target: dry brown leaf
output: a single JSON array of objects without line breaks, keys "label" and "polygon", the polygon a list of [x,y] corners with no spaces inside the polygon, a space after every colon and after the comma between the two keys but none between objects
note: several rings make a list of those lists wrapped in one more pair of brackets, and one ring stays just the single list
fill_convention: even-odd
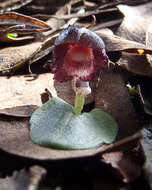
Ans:
[{"label": "dry brown leaf", "polygon": [[41,98],[40,94],[44,92],[46,87],[53,95],[56,93],[54,88],[53,85],[53,75],[51,74],[41,74],[37,79],[30,81],[28,81],[28,78],[24,76],[14,76],[8,79],[7,77],[0,77],[0,86],[3,86],[3,88],[1,88],[0,100],[1,104],[0,105],[0,109],[13,107],[27,105],[35,105],[39,106],[43,104],[41,102]]},{"label": "dry brown leaf", "polygon": [[9,116],[22,117],[30,117],[34,111],[39,107],[35,105],[27,105],[25,106],[18,106],[11,108],[0,109],[0,114]]},{"label": "dry brown leaf", "polygon": [[[150,23],[146,32],[146,44],[147,46],[152,48],[152,23]],[[147,60],[151,67],[152,67],[152,55],[148,54],[146,56]]]},{"label": "dry brown leaf", "polygon": [[[62,18],[62,16],[68,14],[70,15],[71,10],[71,6],[79,2],[82,2],[82,0],[69,0],[68,2],[61,6],[57,12],[56,12],[54,16],[51,16],[51,18],[47,20],[47,24],[49,24],[52,28],[55,31],[60,30],[64,27],[65,29],[67,26],[65,27],[63,26],[69,24],[63,20],[65,19],[57,19],[57,17]],[[44,35],[48,35],[49,32],[48,32]],[[72,22],[72,25],[76,22],[76,20],[73,24]]]},{"label": "dry brown leaf", "polygon": [[24,190],[28,190],[27,189],[29,185],[29,176],[27,172],[25,170],[21,170],[20,172],[15,171],[14,173],[13,171],[13,176],[4,178],[0,178],[0,190],[22,190],[20,189]]},{"label": "dry brown leaf", "polygon": [[118,7],[119,9],[125,17],[121,25],[118,29],[116,33],[120,36],[125,38],[129,40],[131,40],[145,44],[146,32],[151,22],[152,15],[151,10],[152,6],[152,2],[151,2],[136,6],[119,5]]},{"label": "dry brown leaf", "polygon": [[119,51],[127,53],[132,55],[134,54],[138,54],[140,53],[139,50],[143,50],[142,54],[148,54],[146,53],[152,54],[152,49],[149,45],[148,47],[142,43],[133,41],[132,40],[128,40],[122,37],[120,37],[116,35],[115,35],[111,32],[108,30],[100,30],[95,32],[97,33],[97,34],[102,37],[105,43],[106,49],[108,52],[111,51]]},{"label": "dry brown leaf", "polygon": [[[118,135],[118,139],[122,139],[135,133],[141,129],[140,125],[135,111],[131,101],[130,96],[122,78],[121,74],[117,72],[109,71],[102,74],[102,80],[100,81],[96,90],[95,103],[95,107],[99,108],[106,112],[110,114],[115,118],[118,123],[119,129]],[[107,150],[106,154],[102,154],[103,162],[110,164],[116,173],[123,181],[127,183],[134,180],[141,175],[141,169],[144,161],[143,156],[140,150],[138,151],[132,152],[132,147],[137,148],[139,144],[136,142],[138,144],[134,145],[125,147],[125,142],[115,148]],[[137,155],[137,159],[133,158]],[[134,141],[130,142],[131,143]]]},{"label": "dry brown leaf", "polygon": [[60,151],[53,149],[42,147],[33,143],[30,138],[29,135],[29,123],[26,121],[15,121],[15,120],[10,122],[7,117],[5,120],[1,118],[0,125],[0,149],[4,150],[15,155],[22,156],[29,158],[31,158],[41,160],[52,160],[70,158],[75,158],[87,156],[92,156],[101,151],[104,150],[105,146],[88,150],[67,151],[61,150]]},{"label": "dry brown leaf", "polygon": [[[0,86],[4,86],[1,90],[0,99],[1,104],[0,105],[0,109],[10,108],[18,106],[35,105],[40,106],[42,105],[41,98],[41,94],[45,92],[45,89],[48,89],[53,96],[57,96],[61,98],[69,103],[73,104],[74,98],[74,92],[71,87],[71,82],[63,83],[55,83],[55,85],[54,86],[53,74],[45,73],[47,74],[43,74],[39,75],[37,79],[31,81],[30,82],[26,76],[12,76],[12,77],[8,79],[7,77],[0,77]],[[95,93],[94,91],[95,87],[95,83],[93,82],[92,81],[91,85],[93,92],[93,93],[88,96],[85,103],[89,103],[94,101],[94,97]]]},{"label": "dry brown leaf", "polygon": [[136,179],[141,175],[141,170],[143,163],[143,157],[139,151],[134,151],[134,152],[130,150],[130,151],[126,153],[122,151],[112,152],[103,154],[102,156],[103,160],[102,161],[106,163],[111,165],[111,166],[117,174],[122,180],[123,182],[128,183],[135,180]]},{"label": "dry brown leaf", "polygon": [[[16,38],[9,35],[7,34],[12,33],[17,33],[19,36],[20,34],[28,36],[35,33],[48,31],[49,30],[52,28],[44,22],[40,20],[33,17],[17,13],[13,12],[9,12],[7,13],[0,14],[0,41],[5,42],[10,42],[19,41],[24,39],[23,37],[18,37]],[[28,39],[28,38],[25,37],[25,39]]]},{"label": "dry brown leaf", "polygon": [[[0,149],[10,153],[17,156],[25,157],[30,159],[43,160],[56,160],[67,159],[82,158],[94,156],[107,152],[115,150],[121,146],[124,147],[124,150],[134,147],[137,143],[141,136],[140,134],[136,134],[127,138],[112,144],[108,145],[102,145],[102,146],[91,149],[81,150],[58,150],[42,147],[32,142],[29,135],[29,125],[28,121],[18,120],[19,121],[10,119],[7,117],[0,117]],[[80,162],[78,161],[80,160],[75,160],[75,165],[77,161]],[[58,162],[57,165],[59,164]]]},{"label": "dry brown leaf", "polygon": [[[144,44],[147,46],[147,48],[152,49],[152,45],[150,47],[148,43],[145,44],[146,34],[146,33],[151,22],[152,15],[151,12],[152,3],[150,2],[151,3],[146,3],[142,5],[135,6],[119,5],[118,7],[123,14],[125,15],[124,20],[118,29],[116,33],[119,36],[139,43]],[[122,53],[122,57],[119,61],[119,65],[134,73],[142,75],[152,76],[152,68],[149,62],[146,57],[143,54],[144,51],[140,51],[140,48],[139,51],[139,56],[126,55]]]},{"label": "dry brown leaf", "polygon": [[123,138],[127,136],[129,136],[140,130],[140,126],[139,121],[132,103],[131,100],[130,96],[122,78],[122,76],[117,72],[111,71],[109,70],[108,72],[102,73],[101,78],[102,76],[101,81],[100,81],[96,90],[95,101],[95,107],[99,108],[108,113],[114,117],[118,123],[119,129],[119,138]]},{"label": "dry brown leaf", "polygon": [[141,143],[143,147],[145,153],[146,159],[145,165],[144,166],[144,170],[146,178],[147,179],[151,189],[152,187],[152,151],[151,147],[152,141],[151,134],[152,128],[151,123],[148,127],[146,126],[142,131],[144,137],[142,139]]},{"label": "dry brown leaf", "polygon": [[8,73],[12,70],[15,70],[20,67],[23,66],[25,62],[29,60],[38,52],[40,48],[42,43],[37,41],[37,42],[30,43],[23,45],[8,47],[6,47],[2,49],[0,49],[0,72],[3,73]]},{"label": "dry brown leaf", "polygon": [[[65,23],[65,21],[63,20],[58,20],[54,18],[52,18],[48,20],[47,23],[51,26],[53,30],[57,30],[61,28]],[[68,9],[67,5],[65,5],[59,9],[56,13],[56,15],[65,14],[67,13]]]},{"label": "dry brown leaf", "polygon": [[6,13],[0,14],[0,24],[1,22],[0,28],[1,32],[6,30],[7,29],[12,26],[16,26],[18,25],[22,26],[23,24],[23,27],[15,30],[11,32],[25,33],[25,32],[29,33],[40,32],[44,32],[50,30],[50,27],[44,22],[33,17],[17,13],[13,12],[8,12],[10,13]]},{"label": "dry brown leaf", "polygon": [[42,179],[46,174],[47,172],[45,168],[35,165],[30,167],[29,171],[24,170],[24,169],[20,171],[14,171],[12,176],[10,177],[0,178],[0,190],[25,190],[29,189],[34,190],[38,189],[39,184]]},{"label": "dry brown leaf", "polygon": [[118,62],[119,65],[123,67],[129,71],[131,71],[133,73],[140,75],[150,76],[151,78],[152,74],[152,68],[148,62],[147,63],[147,59],[145,55],[122,55],[119,61]]},{"label": "dry brown leaf", "polygon": [[26,0],[22,1],[20,0],[1,0],[0,3],[0,13],[6,12],[18,9],[32,2],[34,0]]}]

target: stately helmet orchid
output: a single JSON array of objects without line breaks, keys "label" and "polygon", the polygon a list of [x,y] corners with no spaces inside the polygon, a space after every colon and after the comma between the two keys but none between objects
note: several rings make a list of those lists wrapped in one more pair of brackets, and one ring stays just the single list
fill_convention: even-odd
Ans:
[{"label": "stately helmet orchid", "polygon": [[104,68],[108,61],[108,58],[105,51],[105,46],[103,41],[98,35],[91,31],[83,27],[69,27],[69,28],[63,31],[58,37],[55,41],[53,53],[53,61],[51,65],[51,72],[54,73],[54,77],[55,81],[60,82],[65,82],[71,80],[73,80],[76,88],[82,84],[84,86],[84,81],[89,81],[93,79],[96,75],[99,72]]}]

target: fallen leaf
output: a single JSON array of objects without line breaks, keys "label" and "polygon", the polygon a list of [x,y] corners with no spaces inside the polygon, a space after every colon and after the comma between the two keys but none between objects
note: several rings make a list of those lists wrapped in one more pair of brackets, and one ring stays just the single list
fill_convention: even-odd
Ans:
[{"label": "fallen leaf", "polygon": [[141,171],[143,164],[143,155],[141,155],[141,151],[140,150],[132,151],[131,150],[126,153],[126,152],[121,151],[106,153],[102,155],[102,161],[106,163],[111,165],[111,166],[117,174],[122,180],[123,182],[128,183],[135,180],[136,179],[141,175]]},{"label": "fallen leaf", "polygon": [[35,18],[21,14],[13,12],[9,12],[11,13],[6,13],[0,14],[0,24],[1,22],[0,29],[0,41],[4,42],[19,41],[24,40],[29,38],[25,37],[19,37],[15,38],[11,36],[13,35],[9,35],[10,33],[14,33],[18,35],[19,34],[23,34],[27,36],[34,33],[47,31],[50,30],[49,24],[48,26],[45,22],[44,22]]},{"label": "fallen leaf", "polygon": [[121,73],[109,69],[109,72],[108,70],[103,73],[102,72],[100,83],[99,81],[98,86],[96,90],[95,99],[95,107],[100,109],[108,113],[113,116],[118,123],[119,128],[119,132],[118,134],[119,138],[123,138],[127,136],[129,136],[140,130],[141,128],[138,117],[137,116],[135,110],[131,101],[131,99],[127,89],[125,86]]},{"label": "fallen leaf", "polygon": [[12,12],[8,12],[10,13],[6,13],[0,14],[0,23],[1,23],[0,27],[0,31],[3,32],[7,29],[12,26],[17,26],[17,25],[22,26],[24,27],[15,30],[14,28],[14,32],[21,33],[29,33],[42,32],[50,30],[50,27],[46,23],[42,21],[37,19],[30,16],[25,15],[18,13]]},{"label": "fallen leaf", "polygon": [[32,113],[39,107],[35,105],[27,105],[25,106],[18,106],[10,108],[0,109],[0,114],[9,116],[20,117],[31,117]]},{"label": "fallen leaf", "polygon": [[144,167],[144,172],[147,180],[150,186],[151,189],[152,187],[152,151],[151,147],[152,139],[151,141],[152,137],[152,127],[150,123],[149,126],[145,126],[142,131],[143,137],[141,141],[141,143],[143,147],[144,153],[145,151],[146,161]]},{"label": "fallen leaf", "polygon": [[34,190],[38,188],[40,182],[46,174],[47,172],[45,168],[36,165],[29,167],[29,171],[27,171],[24,169],[23,169],[20,171],[14,171],[12,176],[10,177],[0,178],[0,190],[22,190],[20,189],[25,190],[29,189]]},{"label": "fallen leaf", "polygon": [[[51,18],[47,20],[47,23],[51,26],[53,30],[57,30],[61,28],[65,23],[65,21],[63,20],[58,20],[54,18]],[[56,15],[66,14],[68,10],[68,5],[67,7],[68,4],[69,3],[65,4],[65,5],[60,7],[60,8],[56,13]]]},{"label": "fallen leaf", "polygon": [[[102,146],[90,149],[82,150],[69,150],[71,151],[65,150],[58,150],[47,148],[34,144],[31,140],[29,134],[29,122],[26,120],[11,120],[7,117],[3,117],[3,119],[0,115],[0,149],[10,153],[11,154],[22,157],[26,157],[27,159],[46,160],[52,161],[54,160],[58,161],[62,159],[66,159],[64,160],[68,162],[68,159],[81,158],[92,157],[97,156],[99,159],[99,155],[111,151],[118,150],[123,148],[124,151],[130,149],[131,149],[136,146],[138,141],[141,137],[141,135],[139,134],[135,134],[132,136],[128,137],[109,145],[102,145]],[[79,163],[79,159],[75,159],[74,161],[76,165],[77,160]],[[57,164],[59,167],[59,161]],[[62,161],[60,164],[62,165],[63,163]]]},{"label": "fallen leaf", "polygon": [[40,94],[44,92],[46,88],[55,96],[56,92],[53,85],[53,75],[48,73],[49,74],[45,74],[39,75],[40,76],[36,79],[31,81],[28,81],[28,78],[24,76],[14,76],[8,79],[7,77],[0,77],[0,86],[3,86],[3,88],[1,88],[0,100],[1,104],[0,105],[0,109],[9,108],[15,107],[18,106],[35,105],[40,106],[43,104],[41,102],[41,98]]},{"label": "fallen leaf", "polygon": [[[141,129],[137,116],[131,101],[130,96],[122,78],[121,73],[119,73],[115,70],[116,71],[110,70],[102,74],[102,79],[99,83],[96,92],[95,100],[96,104],[95,106],[107,112],[113,116],[119,124],[118,140],[119,138],[123,141],[126,135],[130,136],[130,135],[135,133]],[[139,141],[134,141],[134,146],[132,141],[129,142],[133,145],[128,147],[129,143],[122,143],[119,147],[118,143],[115,148],[107,150],[107,152],[102,154],[102,161],[110,165],[115,173],[123,182],[127,183],[139,177],[141,173],[141,169],[143,165],[143,156],[140,149],[139,151],[137,148],[139,145]],[[133,151],[132,147],[138,150]],[[136,157],[137,155],[137,159],[135,159]]]},{"label": "fallen leaf", "polygon": [[[24,45],[14,46],[16,47],[10,46],[12,47],[7,47],[0,49],[0,73],[7,73],[7,74],[16,69],[21,67],[36,54],[39,50],[42,43],[37,41],[38,42],[29,43]],[[29,50],[30,48],[30,52]]]},{"label": "fallen leaf", "polygon": [[106,30],[99,30],[95,32],[102,37],[105,43],[106,50],[111,52],[115,51],[119,51],[133,55],[135,54],[139,54],[139,51],[137,50],[143,50],[143,53],[141,54],[152,54],[152,48],[149,46],[147,46],[142,43],[131,40],[128,40],[122,37],[120,37],[116,35],[114,35],[111,31],[109,32]]},{"label": "fallen leaf", "polygon": [[[146,40],[146,44],[148,47],[152,47],[152,23],[150,23],[146,32],[146,39],[145,42]],[[146,55],[147,59],[147,60],[151,67],[152,65],[152,56],[149,54]]]},{"label": "fallen leaf", "polygon": [[[146,37],[146,33],[151,22],[151,18],[152,16],[151,11],[152,3],[150,2],[151,3],[146,3],[142,5],[135,6],[119,5],[118,7],[123,14],[125,15],[124,19],[122,23],[116,32],[117,35],[121,37],[128,39],[126,40],[131,40],[139,43],[144,44],[149,48],[152,49],[149,42],[145,44]],[[134,73],[142,75],[152,76],[152,68],[148,60],[147,59],[147,55],[146,56],[141,53],[140,48],[138,52],[140,54],[135,56],[133,55],[126,55],[122,53],[122,56],[119,61],[118,64],[128,70]]]},{"label": "fallen leaf", "polygon": [[146,56],[147,55],[126,55],[122,54],[122,55],[118,62],[118,65],[124,68],[133,73],[140,75],[148,76],[151,77],[152,75],[152,68],[148,62]]},{"label": "fallen leaf", "polygon": [[[42,105],[41,94],[45,92],[47,88],[52,95],[52,96],[57,97],[57,96],[61,98],[69,103],[73,105],[74,99],[74,92],[71,87],[71,82],[61,83],[54,83],[53,76],[53,74],[47,73],[43,74],[38,75],[38,78],[30,81],[29,82],[28,77],[24,76],[13,76],[10,78],[5,77],[1,76],[0,79],[0,86],[4,86],[1,89],[0,100],[1,104],[0,105],[0,109],[11,108],[18,106],[22,106],[33,105],[41,106]],[[94,91],[96,82],[91,82],[91,87],[93,91],[86,99],[86,103],[90,103],[94,101],[94,97],[95,93]]]},{"label": "fallen leaf", "polygon": [[19,172],[15,171],[13,174],[13,176],[4,178],[0,178],[0,190],[9,190],[7,189],[12,190],[27,190],[27,189],[29,185],[29,177],[28,173],[24,170],[22,170]]},{"label": "fallen leaf", "polygon": [[32,2],[34,0],[26,0],[22,1],[18,0],[10,0],[12,1],[8,0],[1,0],[0,3],[0,13],[11,11],[18,9]]}]

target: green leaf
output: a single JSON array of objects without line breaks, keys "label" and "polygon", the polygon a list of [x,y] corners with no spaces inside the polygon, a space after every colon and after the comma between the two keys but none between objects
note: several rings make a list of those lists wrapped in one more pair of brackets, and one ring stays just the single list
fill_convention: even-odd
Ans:
[{"label": "green leaf", "polygon": [[18,36],[18,34],[16,33],[8,33],[7,35],[8,37],[17,38]]},{"label": "green leaf", "polygon": [[45,146],[52,148],[63,149],[86,149],[95,147],[100,145],[104,143],[108,144],[113,142],[116,136],[118,129],[117,124],[111,116],[104,112],[99,109],[95,109],[88,113],[84,113],[80,115],[75,115],[73,112],[73,108],[74,107],[60,99],[56,98],[53,98],[47,102],[41,107],[34,112],[30,120],[30,136],[33,142],[40,145]]}]

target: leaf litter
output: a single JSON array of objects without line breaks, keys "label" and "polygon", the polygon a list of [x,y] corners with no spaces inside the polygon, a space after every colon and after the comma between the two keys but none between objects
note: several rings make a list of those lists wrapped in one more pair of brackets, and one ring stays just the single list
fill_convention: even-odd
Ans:
[{"label": "leaf litter", "polygon": [[23,169],[19,171],[14,171],[12,176],[10,177],[0,178],[0,182],[1,186],[0,185],[0,190],[21,190],[19,189],[26,190],[28,189],[35,190],[38,188],[40,182],[45,176],[47,172],[45,168],[35,165],[33,166],[32,166],[27,170]]},{"label": "leaf litter", "polygon": [[[116,32],[116,35],[145,45],[149,48],[151,49],[150,36],[149,38],[150,31],[149,26],[151,22],[151,10],[152,2],[143,5],[135,6],[119,5],[118,7],[120,10],[125,16],[125,17],[122,23]],[[142,75],[151,76],[152,74],[152,69],[149,60],[147,60],[147,55],[149,55],[148,51],[145,56],[141,52],[141,55],[134,55],[136,56],[130,55],[126,55],[122,53],[122,56],[119,61],[120,66],[124,67],[128,70],[134,73]]]},{"label": "leaf litter", "polygon": [[[2,119],[1,123],[3,127],[5,124],[5,128],[2,127],[2,132],[8,137],[7,140],[3,140],[4,144],[0,143],[4,150],[12,153],[18,155],[28,157],[29,155],[36,156],[33,158],[37,158],[46,159],[48,152],[50,151],[50,155],[54,154],[55,152],[54,157],[53,159],[60,158],[60,159],[65,158],[74,158],[76,155],[78,153],[77,157],[82,156],[90,156],[94,155],[98,152],[95,148],[95,152],[84,151],[82,155],[82,152],[78,152],[76,154],[72,152],[63,152],[63,154],[59,155],[55,150],[49,150],[38,146],[31,143],[28,136],[29,131],[28,130],[28,121],[15,121],[15,120],[10,123],[10,121],[6,122],[5,117],[7,118],[9,116],[2,116]],[[113,52],[118,51],[120,51],[122,54],[126,56],[126,52],[131,57],[135,56],[132,54],[137,54],[140,60],[140,58],[146,54],[146,56],[151,54],[151,48],[148,43],[144,44],[143,41],[139,41],[131,38],[127,38],[126,36],[120,36],[119,33],[111,34],[110,35],[106,33],[102,32],[101,28],[98,28],[99,32],[104,39],[107,47],[107,52],[110,52],[114,50],[112,49],[117,49]],[[25,91],[21,93],[20,100],[22,103],[18,103],[17,98],[15,95],[13,98],[12,94],[13,90],[18,88],[12,88],[11,92],[8,91],[11,87],[11,83],[9,87],[9,82],[10,82],[12,78],[12,83],[13,85],[14,81],[18,82],[16,76],[12,76],[10,79],[6,79],[6,77],[1,77],[2,85],[4,80],[5,81],[7,85],[7,90],[2,89],[5,91],[4,92],[4,94],[0,97],[5,101],[1,101],[3,105],[2,106],[3,110],[4,109],[8,107],[12,108],[16,106],[18,106],[25,105],[25,106],[34,104],[35,105],[41,105],[40,95],[45,88],[50,88],[50,84],[49,86],[44,83],[41,87],[42,91],[38,90],[39,89],[33,90],[34,93],[32,94],[33,98],[32,99],[28,98],[26,100],[26,97],[28,97],[30,93],[28,90],[30,87],[30,82],[32,85],[32,82],[26,81],[27,86],[27,88],[28,93],[26,95],[26,89]],[[125,131],[127,131],[127,126],[125,122],[128,121],[131,123],[132,128],[136,125],[135,129],[132,129],[129,135],[130,137],[140,128],[138,124],[136,122],[138,120],[131,102],[130,101],[129,96],[125,97],[126,102],[129,102],[129,106],[131,106],[131,109],[129,109],[128,116],[129,119],[119,119],[120,114],[118,113],[121,113],[121,108],[116,115],[117,119],[121,125],[122,126],[121,130],[122,140],[125,136]],[[114,104],[109,103],[110,99],[110,98],[106,100],[107,102],[101,98],[103,94],[99,95],[103,85],[102,83],[101,88],[99,83],[99,87],[96,89],[98,93],[96,96],[94,93],[92,101],[93,100],[94,100],[98,106],[108,110],[111,112],[110,107],[108,109],[108,105],[112,105]],[[38,50],[40,51],[34,50],[35,53],[29,55],[25,58],[23,62],[27,61],[34,60],[33,62],[37,61],[37,59],[39,59],[43,58],[43,53],[38,55],[36,59],[36,54],[41,52],[41,47],[42,47],[46,50],[46,54],[44,56],[51,53],[51,49],[45,49],[45,44],[48,48],[48,43],[43,43],[43,47],[41,42],[40,42]],[[121,92],[124,92],[125,95],[122,97],[126,96],[126,90],[123,84],[123,83],[124,82],[119,75],[113,75],[112,73],[111,79],[114,81],[118,81],[116,80],[122,81],[120,85],[123,88],[120,90],[120,94],[117,94],[117,91],[113,91],[112,95],[116,93],[116,95],[114,99],[116,101],[120,100],[120,106],[122,102]],[[149,66],[144,66],[138,73],[138,68],[132,69],[129,71],[134,72],[140,74],[148,73],[148,74],[148,75],[152,75],[147,72],[150,70]],[[63,25],[57,26],[58,22],[54,28],[54,31],[58,34],[61,26],[64,26],[65,22],[64,23],[62,19]],[[50,38],[52,41],[52,35],[50,30],[50,34],[48,36],[44,34],[45,36],[44,38],[42,37],[41,39],[47,39],[46,42],[48,42]],[[66,93],[67,95],[64,94],[65,99],[68,99],[70,103],[70,94],[68,90]],[[13,151],[17,145],[15,144],[21,144],[23,143],[22,147],[18,147],[17,153]],[[17,128],[17,130],[22,128],[23,131],[20,133],[20,137],[15,135],[19,134],[18,133],[15,128]],[[12,134],[8,133],[12,127],[12,124],[14,129],[14,130]],[[21,80],[20,81],[25,81],[24,77],[20,76],[17,77]],[[135,120],[130,119],[131,113],[135,116]],[[124,176],[124,179],[129,181],[133,178],[132,177],[128,178]],[[31,45],[33,43],[37,43],[37,38],[33,37],[35,38],[34,42],[30,41]],[[114,105],[113,110],[116,110],[118,109],[118,105]],[[112,88],[117,89],[117,85],[113,84],[112,83]],[[137,144],[129,148],[131,150],[138,146],[137,145]],[[125,149],[123,147],[120,154],[123,155]],[[50,76],[50,74],[48,74],[48,78],[46,80],[51,81]],[[15,139],[14,143],[10,143],[10,139]],[[12,45],[11,46],[7,48],[16,48],[16,46]],[[77,23],[81,21],[82,18],[78,18]],[[106,85],[108,80],[109,82],[110,77],[108,78],[107,76],[106,83]],[[26,139],[22,139],[22,143],[19,143],[22,137]],[[87,13],[86,15],[83,19],[88,17]],[[61,91],[60,90],[61,94],[63,97],[62,89]],[[9,92],[9,95],[8,97],[6,92],[8,92]],[[40,80],[39,80],[38,84],[41,84]],[[140,53],[145,54],[143,55],[139,55]],[[19,63],[16,59],[16,64]],[[31,89],[35,86],[36,83],[35,83]],[[112,115],[113,114],[115,114],[115,111],[113,111]],[[20,87],[21,84],[16,85]],[[147,36],[151,36],[148,33]],[[147,37],[147,38],[149,42],[149,37]],[[25,50],[20,51],[23,53],[24,51]],[[126,129],[123,129],[123,127],[126,127]],[[11,56],[9,60],[13,59],[11,58]],[[39,76],[41,79],[41,75],[39,75]],[[105,91],[107,90],[105,86]],[[106,96],[106,91],[105,93],[105,98]],[[135,121],[136,124],[133,124],[134,122]],[[27,146],[28,142],[30,144]],[[139,51],[139,50],[143,50],[144,51]],[[27,45],[28,48],[28,44],[24,44]],[[128,61],[127,59],[127,63],[128,65]],[[103,75],[103,79],[104,81],[104,77]],[[36,100],[38,97],[38,101]],[[131,137],[131,141],[132,143],[132,139]],[[3,147],[7,147],[6,149]],[[46,77],[47,75],[44,74]],[[142,167],[141,165],[139,168]],[[137,175],[135,178],[138,177]],[[118,49],[115,48],[118,47]],[[1,51],[3,48],[0,51],[1,54]],[[68,12],[64,13],[65,14]],[[116,25],[111,25],[114,26]],[[119,65],[121,64],[120,62]],[[11,116],[11,111],[10,114]],[[110,153],[110,148],[109,151]],[[116,151],[117,153],[117,148]]]}]

